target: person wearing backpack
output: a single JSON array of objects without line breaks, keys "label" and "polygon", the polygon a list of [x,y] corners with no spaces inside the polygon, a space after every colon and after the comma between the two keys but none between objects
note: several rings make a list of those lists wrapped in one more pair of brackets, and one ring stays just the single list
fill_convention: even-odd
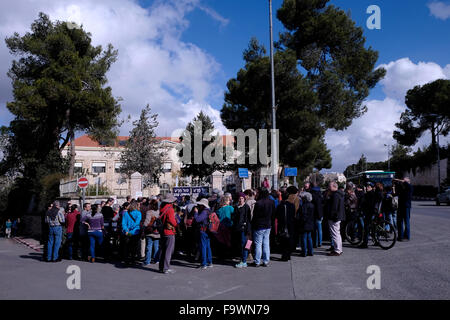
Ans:
[{"label": "person wearing backpack", "polygon": [[144,223],[144,230],[146,242],[146,251],[145,260],[142,265],[147,266],[150,264],[155,264],[157,260],[157,256],[159,249],[159,242],[161,235],[160,235],[155,223],[156,219],[159,219],[158,203],[157,200],[151,200],[149,204]]},{"label": "person wearing backpack", "polygon": [[140,223],[142,215],[138,208],[139,205],[137,201],[132,200],[128,211],[124,211],[122,218],[122,232],[125,237],[125,262],[133,264],[136,258],[139,240],[140,240]]},{"label": "person wearing backpack", "polygon": [[210,237],[208,231],[210,211],[209,203],[207,199],[202,199],[197,202],[198,211],[194,213],[194,220],[195,220],[199,237],[199,246],[201,254],[201,264],[200,268],[205,269],[212,266],[212,253],[211,248]]},{"label": "person wearing backpack", "polygon": [[301,244],[302,248],[302,252],[301,256],[304,257],[309,256],[313,256],[313,248],[312,233],[314,229],[314,207],[312,194],[308,192],[301,193],[302,200],[302,204],[299,210],[299,221]]},{"label": "person wearing backpack", "polygon": [[292,251],[295,250],[295,231],[294,233],[295,225],[295,205],[288,201],[289,194],[285,191],[282,195],[282,200],[276,209],[276,218],[278,222],[277,234],[280,244],[280,248],[282,253],[281,260],[284,261],[289,261],[291,258]]},{"label": "person wearing backpack", "polygon": [[172,255],[174,251],[175,245],[175,238],[177,223],[175,216],[175,212],[173,207],[173,203],[178,199],[171,194],[167,194],[165,199],[163,199],[161,204],[160,211],[160,217],[162,224],[162,228],[160,229],[161,237],[161,241],[160,248],[161,252],[159,264],[159,271],[165,274],[174,273],[174,270],[170,269],[170,263]]}]

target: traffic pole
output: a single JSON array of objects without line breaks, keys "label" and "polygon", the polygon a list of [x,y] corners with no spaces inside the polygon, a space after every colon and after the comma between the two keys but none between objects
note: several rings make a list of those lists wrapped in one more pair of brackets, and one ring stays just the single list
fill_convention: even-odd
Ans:
[{"label": "traffic pole", "polygon": [[270,35],[270,49],[271,71],[271,84],[272,106],[272,126],[271,143],[272,149],[271,147],[272,152],[271,157],[272,168],[273,172],[272,171],[273,176],[272,187],[277,190],[278,188],[278,150],[277,145],[276,122],[276,116],[275,93],[275,88],[274,67],[273,44],[273,34],[272,11],[272,0],[269,0],[269,13]]}]

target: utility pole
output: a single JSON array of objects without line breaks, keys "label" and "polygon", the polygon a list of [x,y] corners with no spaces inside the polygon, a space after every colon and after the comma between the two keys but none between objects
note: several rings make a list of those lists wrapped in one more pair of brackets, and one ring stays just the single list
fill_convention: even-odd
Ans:
[{"label": "utility pole", "polygon": [[390,172],[390,145],[388,145],[384,144],[384,147],[385,145],[388,149],[388,172]]},{"label": "utility pole", "polygon": [[430,114],[431,116],[435,116],[436,118],[436,124],[437,142],[437,153],[438,177],[438,194],[440,194],[440,189],[441,191],[440,184],[441,186],[440,173],[440,146],[439,137],[440,133],[439,124],[441,120],[440,117],[440,115],[436,114]]},{"label": "utility pole", "polygon": [[273,175],[272,188],[278,190],[278,148],[277,144],[276,123],[276,116],[275,93],[275,87],[274,68],[273,45],[273,36],[272,13],[272,0],[269,0],[269,8],[270,40],[270,49],[271,71],[271,77],[272,115],[272,133],[271,137],[272,153],[272,163]]}]

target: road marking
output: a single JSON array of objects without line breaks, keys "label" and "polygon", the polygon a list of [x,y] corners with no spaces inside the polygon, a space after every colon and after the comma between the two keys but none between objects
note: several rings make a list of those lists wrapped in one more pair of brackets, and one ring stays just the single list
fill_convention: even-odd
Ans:
[{"label": "road marking", "polygon": [[244,286],[242,285],[238,285],[240,286],[236,286],[219,292],[215,293],[215,294],[200,298],[197,300],[204,300],[209,299],[216,296],[229,292],[233,291],[242,287]]}]

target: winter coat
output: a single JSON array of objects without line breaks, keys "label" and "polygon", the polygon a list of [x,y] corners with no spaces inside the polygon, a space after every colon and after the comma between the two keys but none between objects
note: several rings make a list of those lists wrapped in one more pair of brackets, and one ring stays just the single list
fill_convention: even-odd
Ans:
[{"label": "winter coat", "polygon": [[275,215],[278,222],[278,228],[277,226],[278,235],[282,234],[287,232],[287,237],[293,237],[295,233],[295,206],[291,203],[287,201],[281,201],[281,203],[277,206]]},{"label": "winter coat", "polygon": [[243,231],[246,235],[251,233],[251,211],[250,207],[246,204],[242,205],[244,206],[238,207],[240,206],[235,206],[235,229],[238,233]]},{"label": "winter coat", "polygon": [[272,218],[275,214],[275,203],[267,197],[263,199],[258,200],[255,204],[252,221],[252,230],[255,231],[265,229],[270,229],[272,224]]},{"label": "winter coat", "polygon": [[314,216],[314,204],[311,202],[304,202],[302,206],[299,209],[299,214],[298,212],[299,220],[299,229],[300,233],[311,232],[314,230],[315,221]]},{"label": "winter coat", "polygon": [[342,191],[338,190],[339,191],[331,192],[327,195],[325,207],[325,217],[329,220],[336,222],[345,220],[344,194]]}]

